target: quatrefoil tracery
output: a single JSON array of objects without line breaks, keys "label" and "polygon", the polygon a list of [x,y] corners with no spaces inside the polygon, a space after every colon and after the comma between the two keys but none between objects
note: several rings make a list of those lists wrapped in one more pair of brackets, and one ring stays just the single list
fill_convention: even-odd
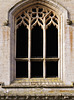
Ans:
[{"label": "quatrefoil tracery", "polygon": [[42,27],[40,28],[43,28],[44,23],[47,29],[49,25],[50,26],[52,24],[57,27],[55,28],[58,28],[58,18],[54,12],[52,11],[48,11],[50,10],[44,7],[38,6],[36,7],[32,7],[26,10],[23,10],[23,12],[19,14],[17,18],[16,19],[16,27],[17,29],[20,25],[21,27],[22,22],[25,26],[27,26],[28,29],[30,25],[31,29],[32,28],[37,24]]}]

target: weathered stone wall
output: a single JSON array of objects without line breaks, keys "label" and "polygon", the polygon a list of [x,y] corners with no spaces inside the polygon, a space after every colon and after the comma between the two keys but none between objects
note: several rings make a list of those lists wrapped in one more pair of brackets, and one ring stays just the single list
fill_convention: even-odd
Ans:
[{"label": "weathered stone wall", "polygon": [[[20,1],[22,0],[0,0],[0,82],[4,82],[5,84],[9,84],[10,82],[10,80],[12,76],[10,76],[10,69],[12,70],[14,69],[10,68],[11,63],[10,60],[10,43],[11,45],[10,40],[10,27],[8,26],[2,26],[7,23],[6,22],[8,19],[8,11],[16,4]],[[69,13],[69,17],[72,22],[72,25],[68,25],[64,26],[66,27],[62,26],[66,29],[64,37],[64,43],[65,41],[64,45],[65,49],[64,56],[65,54],[64,63],[65,67],[63,68],[64,70],[64,75],[63,77],[66,83],[71,85],[71,81],[72,83],[74,80],[74,0],[55,0],[55,1],[57,4],[58,6],[58,2],[59,3],[67,9]],[[14,72],[12,71],[11,71],[12,73]]]},{"label": "weathered stone wall", "polygon": [[66,89],[57,88],[59,89],[55,88],[51,88],[53,89],[49,88],[16,88],[18,89],[12,88],[13,89],[9,88],[10,89],[5,88],[7,89],[0,91],[0,100],[74,100],[74,89],[72,88],[68,89],[64,88]]},{"label": "weathered stone wall", "polygon": [[5,82],[9,84],[10,76],[8,73],[10,73],[10,69],[9,71],[10,67],[9,69],[10,63],[10,54],[9,56],[10,52],[10,48],[9,50],[10,46],[10,28],[6,26],[1,26],[0,29],[0,82]]},{"label": "weathered stone wall", "polygon": [[[65,73],[66,71],[66,78],[68,78],[70,82],[71,80],[73,83],[74,79],[74,66],[73,68],[74,64],[74,26],[69,26],[68,24],[66,28],[65,39],[65,44],[66,42],[65,47],[65,62],[66,66],[65,71],[66,69]],[[67,69],[68,69],[68,70],[67,71]]]}]

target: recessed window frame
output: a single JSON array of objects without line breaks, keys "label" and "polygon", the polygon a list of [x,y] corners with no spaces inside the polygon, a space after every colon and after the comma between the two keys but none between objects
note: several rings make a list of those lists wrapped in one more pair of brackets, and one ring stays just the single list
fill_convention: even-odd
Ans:
[{"label": "recessed window frame", "polygon": [[[58,23],[58,37],[59,35],[58,41],[59,39],[58,43],[59,41],[58,49],[59,53],[58,51],[58,59],[59,57],[58,66],[58,79],[59,77],[62,81],[66,82],[70,79],[65,80],[66,78],[65,73],[66,75],[66,69],[65,71],[66,66],[65,59],[65,51],[66,53],[65,48],[65,36],[66,28],[65,28],[67,24],[67,19],[69,19],[69,17],[68,10],[61,5],[57,2],[53,1],[53,2],[50,0],[51,1],[45,0],[47,1],[41,0],[43,1],[38,0],[32,1],[34,0],[27,0],[19,2],[18,3],[14,5],[11,9],[9,9],[8,15],[9,27],[8,25],[10,34],[9,45],[9,53],[10,57],[9,62],[9,71],[8,76],[9,74],[9,81],[8,79],[9,85],[12,81],[16,80],[16,62],[15,58],[16,60],[16,56],[15,52],[16,53],[15,49],[16,45],[15,47],[16,40],[15,42],[16,38],[15,39],[16,35],[15,24],[16,19],[15,21],[15,16],[26,8],[34,5],[38,5],[38,3],[41,7],[42,5],[50,9],[51,10],[53,10],[56,14],[57,16],[58,14],[58,20],[59,18]],[[7,82],[6,84],[8,84]]]},{"label": "recessed window frame", "polygon": [[[31,19],[29,16],[29,25],[26,25],[27,23],[25,25],[27,26],[28,30],[28,58],[16,58],[16,52],[15,55],[15,60],[18,61],[18,60],[21,61],[21,60],[24,61],[28,61],[28,78],[31,78],[31,61],[43,61],[43,77],[45,80],[46,76],[46,61],[58,61],[58,77],[60,77],[60,73],[59,75],[60,71],[59,70],[60,62],[59,64],[60,60],[60,53],[59,49],[60,51],[59,45],[60,47],[60,43],[59,30],[59,16],[58,19],[58,24],[57,26],[54,22],[53,24],[57,27],[58,31],[58,57],[56,58],[46,58],[46,28],[51,25],[53,20],[52,19],[51,17],[51,21],[47,27],[46,24],[46,20],[44,16],[44,18],[42,22],[43,22],[43,26],[41,23],[39,23],[38,19],[35,25],[34,23],[35,26],[37,23],[40,24],[41,28],[42,26],[43,32],[43,58],[31,58],[31,31],[34,26],[32,25],[31,24]],[[43,8],[44,7],[45,7],[45,10],[46,8],[49,12],[50,9],[49,8],[44,6],[38,5],[36,5]],[[51,10],[51,11],[52,12],[47,14],[49,15],[53,13],[56,17],[56,13],[55,12]],[[16,28],[19,26],[16,26],[16,24],[15,25],[15,41],[16,39]],[[18,16],[22,14],[23,11],[19,13]],[[15,18],[15,23],[16,23],[16,21],[17,15]],[[15,44],[15,52],[16,50],[16,42]],[[37,12],[38,14],[38,9]],[[33,7],[35,7],[34,5]],[[32,8],[31,6],[30,8]],[[49,78],[51,78],[50,76]]]}]

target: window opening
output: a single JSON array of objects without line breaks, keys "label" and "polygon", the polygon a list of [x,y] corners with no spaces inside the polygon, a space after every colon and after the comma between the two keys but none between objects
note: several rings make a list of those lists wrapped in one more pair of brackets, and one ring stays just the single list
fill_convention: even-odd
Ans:
[{"label": "window opening", "polygon": [[16,78],[28,78],[28,62],[27,61],[25,62],[20,61],[16,61]]},{"label": "window opening", "polygon": [[46,31],[46,56],[47,58],[52,57],[58,57],[58,31],[56,27],[52,24],[51,24]]},{"label": "window opening", "polygon": [[46,78],[51,77],[58,77],[58,62],[52,62],[54,61],[48,62],[47,60],[46,65]]},{"label": "window opening", "polygon": [[38,58],[43,57],[43,31],[39,25],[38,24],[35,26],[34,27],[32,30],[31,37],[31,57],[35,57],[34,58],[38,57],[40,57]]},{"label": "window opening", "polygon": [[16,58],[28,58],[28,31],[26,27],[25,25],[24,27],[23,23],[17,30],[17,34],[16,39],[17,37],[16,42]]},{"label": "window opening", "polygon": [[43,62],[36,61],[32,61],[31,64],[31,78],[42,78],[43,76]]}]

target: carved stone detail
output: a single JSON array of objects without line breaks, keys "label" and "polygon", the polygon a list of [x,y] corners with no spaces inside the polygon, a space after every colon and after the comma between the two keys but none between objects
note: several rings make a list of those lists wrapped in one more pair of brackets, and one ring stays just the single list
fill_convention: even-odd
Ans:
[{"label": "carved stone detail", "polygon": [[4,25],[2,26],[8,26],[9,25],[9,21],[8,20],[2,24]]},{"label": "carved stone detail", "polygon": [[[26,26],[27,26],[28,29],[29,27],[29,23],[31,23],[31,28],[33,28],[37,23],[40,27],[41,26],[42,29],[44,24],[47,26],[46,27],[46,28],[52,24],[57,27],[55,28],[58,28],[58,18],[54,12],[46,8],[47,7],[36,5],[38,6],[34,6],[22,11],[18,16],[17,14],[16,21],[16,28],[18,28],[22,23]],[[44,23],[44,19],[45,19],[45,23]]]},{"label": "carved stone detail", "polygon": [[67,19],[67,23],[68,25],[72,25],[72,21],[69,19]]}]

